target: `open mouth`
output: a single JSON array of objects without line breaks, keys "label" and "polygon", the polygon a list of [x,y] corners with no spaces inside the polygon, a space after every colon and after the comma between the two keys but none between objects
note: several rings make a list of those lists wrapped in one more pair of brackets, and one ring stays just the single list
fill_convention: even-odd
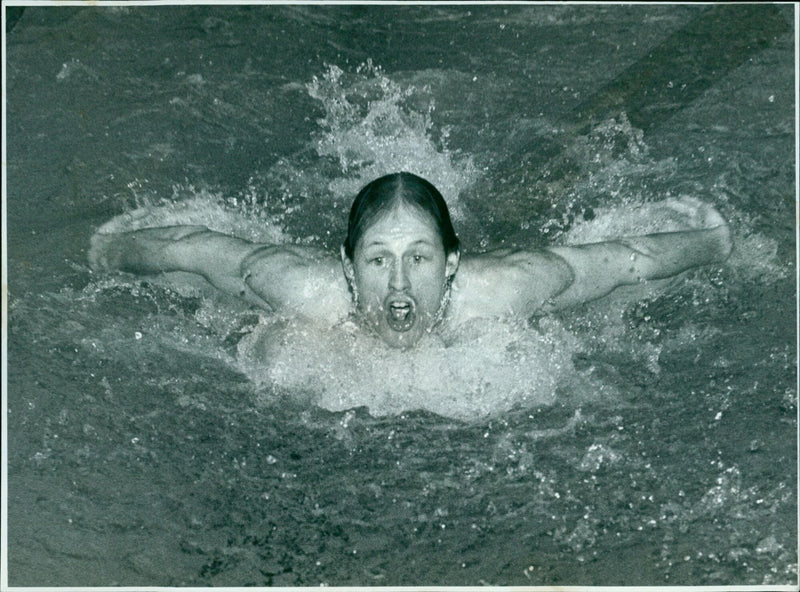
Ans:
[{"label": "open mouth", "polygon": [[414,304],[413,300],[406,298],[402,298],[390,297],[385,304],[386,317],[387,322],[391,329],[400,332],[408,331],[414,325],[416,317]]}]

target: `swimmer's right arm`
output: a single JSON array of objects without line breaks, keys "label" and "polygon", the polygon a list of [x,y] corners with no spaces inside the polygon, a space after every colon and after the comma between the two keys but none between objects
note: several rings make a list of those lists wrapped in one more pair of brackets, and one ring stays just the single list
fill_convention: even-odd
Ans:
[{"label": "swimmer's right arm", "polygon": [[217,289],[269,310],[288,309],[310,317],[339,315],[347,304],[347,287],[340,271],[339,262],[332,257],[314,248],[295,245],[274,245],[254,242],[212,231],[202,226],[174,226],[142,229],[124,233],[108,234],[95,234],[88,256],[93,269],[112,269],[141,274],[153,274],[178,271],[196,274],[204,278]]},{"label": "swimmer's right arm", "polygon": [[96,234],[92,237],[88,258],[93,269],[117,270],[139,274],[153,274],[178,271],[197,274],[222,291],[244,299],[251,303],[264,308],[274,308],[275,304],[261,294],[255,293],[247,284],[241,272],[242,263],[253,253],[270,247],[231,236],[214,232],[203,226],[173,226],[169,227],[147,228],[122,233]]}]

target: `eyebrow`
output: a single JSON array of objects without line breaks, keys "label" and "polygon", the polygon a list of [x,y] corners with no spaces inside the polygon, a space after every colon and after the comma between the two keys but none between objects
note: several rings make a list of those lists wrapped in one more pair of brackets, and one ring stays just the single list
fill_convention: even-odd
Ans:
[{"label": "eyebrow", "polygon": [[[420,239],[415,241],[408,246],[412,247],[422,245],[431,247],[435,247],[433,243],[425,239]],[[362,247],[365,249],[373,247],[379,247],[386,246],[386,242],[379,240],[375,240],[366,244]]]},{"label": "eyebrow", "polygon": [[434,248],[435,246],[434,244],[429,241],[422,239],[420,239],[411,244],[410,246],[417,246],[421,245],[430,247]]}]

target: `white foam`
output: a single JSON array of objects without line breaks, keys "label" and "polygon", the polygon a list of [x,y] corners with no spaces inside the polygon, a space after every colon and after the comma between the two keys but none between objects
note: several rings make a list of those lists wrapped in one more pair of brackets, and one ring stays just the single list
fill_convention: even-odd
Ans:
[{"label": "white foam", "polygon": [[435,185],[443,195],[455,220],[463,215],[458,196],[477,179],[477,172],[470,157],[460,157],[449,151],[445,145],[447,132],[442,130],[440,142],[434,141],[431,115],[436,107],[430,88],[417,86],[412,82],[403,84],[388,77],[379,67],[368,62],[358,68],[355,73],[347,73],[337,66],[331,65],[323,76],[314,78],[307,86],[308,94],[320,102],[326,113],[318,122],[323,130],[315,138],[314,149],[322,159],[334,159],[338,164],[342,174],[329,181],[328,187],[335,199],[351,200],[362,186],[374,179],[391,172],[406,171],[420,175]]},{"label": "white foam", "polygon": [[446,344],[443,339],[426,339],[413,349],[402,351],[389,348],[352,325],[326,329],[292,320],[264,319],[259,327],[239,344],[241,368],[259,387],[263,403],[268,403],[281,396],[311,402],[334,412],[364,406],[375,416],[391,415],[413,410],[427,410],[446,417],[469,420],[500,414],[518,407],[529,408],[551,405],[577,391],[594,394],[603,390],[585,387],[586,378],[575,370],[570,357],[579,344],[555,319],[543,319],[536,328],[495,321],[480,321],[459,329],[454,340]]},{"label": "white foam", "polygon": [[176,186],[174,194],[170,200],[153,197],[140,197],[138,207],[113,218],[101,226],[97,232],[102,234],[126,232],[143,228],[179,225],[201,225],[215,231],[254,241],[274,244],[287,242],[288,238],[276,221],[267,216],[252,193],[241,199],[227,198],[206,189],[182,188]]},{"label": "white foam", "polygon": [[792,261],[781,262],[778,256],[778,241],[757,232],[745,234],[734,234],[734,249],[727,264],[736,270],[738,276],[744,280],[776,281],[788,277],[793,270]]},{"label": "white foam", "polygon": [[566,234],[563,241],[570,245],[598,242],[615,238],[645,235],[647,234],[685,230],[697,227],[697,221],[693,219],[692,209],[694,198],[669,198],[662,201],[596,209],[594,219],[587,221],[578,221]]}]

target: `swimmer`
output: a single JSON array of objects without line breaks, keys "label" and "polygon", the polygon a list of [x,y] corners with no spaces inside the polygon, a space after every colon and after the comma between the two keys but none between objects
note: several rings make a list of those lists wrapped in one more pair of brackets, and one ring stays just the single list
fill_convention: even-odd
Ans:
[{"label": "swimmer", "polygon": [[695,199],[676,202],[692,220],[690,229],[574,246],[554,246],[541,249],[505,249],[463,256],[443,197],[427,180],[409,173],[395,173],[371,181],[357,195],[350,211],[347,234],[339,256],[319,248],[286,244],[259,244],[197,226],[146,228],[123,233],[94,234],[88,256],[92,269],[149,274],[180,271],[200,275],[216,288],[269,311],[301,317],[334,326],[350,318],[393,348],[411,348],[429,334],[479,318],[525,318],[574,306],[603,297],[619,287],[670,277],[695,267],[723,262],[733,248],[729,227],[714,208]]}]

